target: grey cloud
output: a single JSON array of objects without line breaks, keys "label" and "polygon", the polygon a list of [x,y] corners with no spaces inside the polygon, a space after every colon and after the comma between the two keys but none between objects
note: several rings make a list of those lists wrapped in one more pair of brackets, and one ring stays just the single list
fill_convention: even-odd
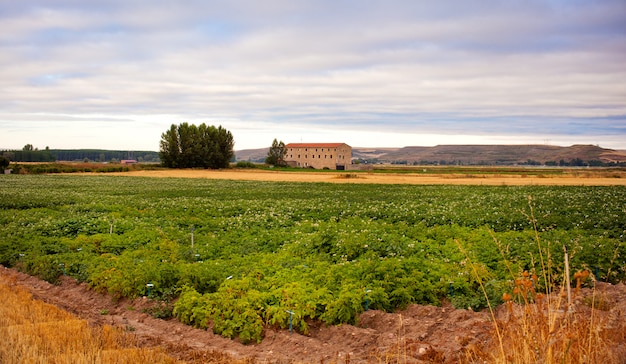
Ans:
[{"label": "grey cloud", "polygon": [[597,2],[489,1],[484,2],[358,1],[284,1],[180,2],[38,1],[25,0],[23,6],[0,4],[3,31],[0,36],[0,108],[18,114],[107,114],[119,117],[129,114],[200,116],[204,114],[231,120],[263,120],[273,125],[284,122],[362,125],[372,129],[397,124],[397,129],[457,132],[476,130],[480,133],[533,130],[535,121],[546,123],[545,132],[555,132],[569,126],[567,120],[590,120],[579,128],[607,130],[597,119],[626,115],[626,98],[625,3],[618,1]]}]

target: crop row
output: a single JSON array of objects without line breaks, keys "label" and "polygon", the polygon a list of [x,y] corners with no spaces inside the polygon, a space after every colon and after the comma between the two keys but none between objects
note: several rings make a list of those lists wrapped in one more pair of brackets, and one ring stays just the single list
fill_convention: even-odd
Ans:
[{"label": "crop row", "polygon": [[13,266],[53,282],[64,273],[118,297],[150,296],[166,300],[177,299],[172,311],[181,321],[244,341],[261,340],[264,325],[286,328],[291,323],[296,330],[306,334],[310,320],[320,320],[329,324],[354,323],[362,311],[370,308],[390,311],[411,303],[438,304],[445,298],[459,307],[481,308],[486,302],[473,271],[478,271],[491,299],[497,304],[503,292],[511,289],[511,269],[516,274],[541,270],[541,257],[545,257],[553,277],[562,277],[562,254],[564,245],[570,253],[572,270],[588,269],[599,279],[614,282],[626,279],[626,204],[626,187],[545,187],[431,186],[320,184],[94,176],[0,176],[0,265]]}]

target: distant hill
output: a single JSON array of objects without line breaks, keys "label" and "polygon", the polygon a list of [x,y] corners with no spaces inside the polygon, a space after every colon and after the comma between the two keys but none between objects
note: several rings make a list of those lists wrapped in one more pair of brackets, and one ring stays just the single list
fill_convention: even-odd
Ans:
[{"label": "distant hill", "polygon": [[[416,164],[452,164],[475,165],[505,165],[528,164],[561,164],[565,162],[571,165],[572,161],[588,164],[589,162],[618,163],[626,161],[626,153],[591,145],[575,145],[567,147],[544,145],[441,145],[433,147],[404,147],[381,154],[377,152],[377,160],[381,162]],[[355,148],[352,157],[366,159],[372,152],[361,154],[360,148]]]},{"label": "distant hill", "polygon": [[247,149],[243,150],[235,151],[235,157],[237,161],[248,161],[258,163],[263,163],[269,151],[269,147],[265,148],[255,149]]},{"label": "distant hill", "polygon": [[[498,165],[597,165],[620,164],[626,163],[626,151],[602,148],[594,145],[574,145],[567,147],[544,145],[440,145],[432,147],[424,147],[412,146],[400,148],[369,148],[353,147],[353,159],[369,163],[420,164]],[[269,149],[268,148],[235,151],[236,159],[254,162],[263,162]]]}]

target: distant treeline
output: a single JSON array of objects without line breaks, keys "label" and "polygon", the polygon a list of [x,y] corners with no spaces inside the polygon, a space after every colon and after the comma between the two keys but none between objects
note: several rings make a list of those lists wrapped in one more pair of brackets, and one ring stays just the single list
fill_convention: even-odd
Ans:
[{"label": "distant treeline", "polygon": [[11,162],[54,162],[56,159],[49,149],[44,150],[18,150],[0,151],[0,155],[6,159]]},{"label": "distant treeline", "polygon": [[84,161],[86,160],[100,162],[105,162],[125,160],[136,160],[139,162],[160,162],[159,154],[155,151],[126,151],[81,149],[77,150],[64,150],[50,149],[51,153],[60,161]]},{"label": "distant treeline", "polygon": [[1,151],[0,154],[12,162],[42,162],[65,161],[71,161],[112,162],[118,162],[122,160],[136,160],[139,162],[147,162],[160,163],[159,152],[151,151],[123,151],[107,150],[85,149],[70,150],[52,149],[46,149],[44,150],[17,150]]}]

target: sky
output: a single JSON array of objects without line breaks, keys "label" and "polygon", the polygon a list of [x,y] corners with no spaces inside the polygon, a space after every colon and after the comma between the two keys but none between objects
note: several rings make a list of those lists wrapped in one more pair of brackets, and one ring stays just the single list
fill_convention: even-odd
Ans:
[{"label": "sky", "polygon": [[614,149],[626,149],[626,0],[461,0],[457,1],[387,0],[231,0],[227,1],[95,0],[0,0],[0,149],[20,149],[28,143],[38,148],[73,149],[158,150],[161,136],[172,124],[189,123],[222,126],[233,134],[236,150],[269,147],[274,139],[289,142],[344,142],[354,147],[432,146],[446,144],[591,144]]}]

